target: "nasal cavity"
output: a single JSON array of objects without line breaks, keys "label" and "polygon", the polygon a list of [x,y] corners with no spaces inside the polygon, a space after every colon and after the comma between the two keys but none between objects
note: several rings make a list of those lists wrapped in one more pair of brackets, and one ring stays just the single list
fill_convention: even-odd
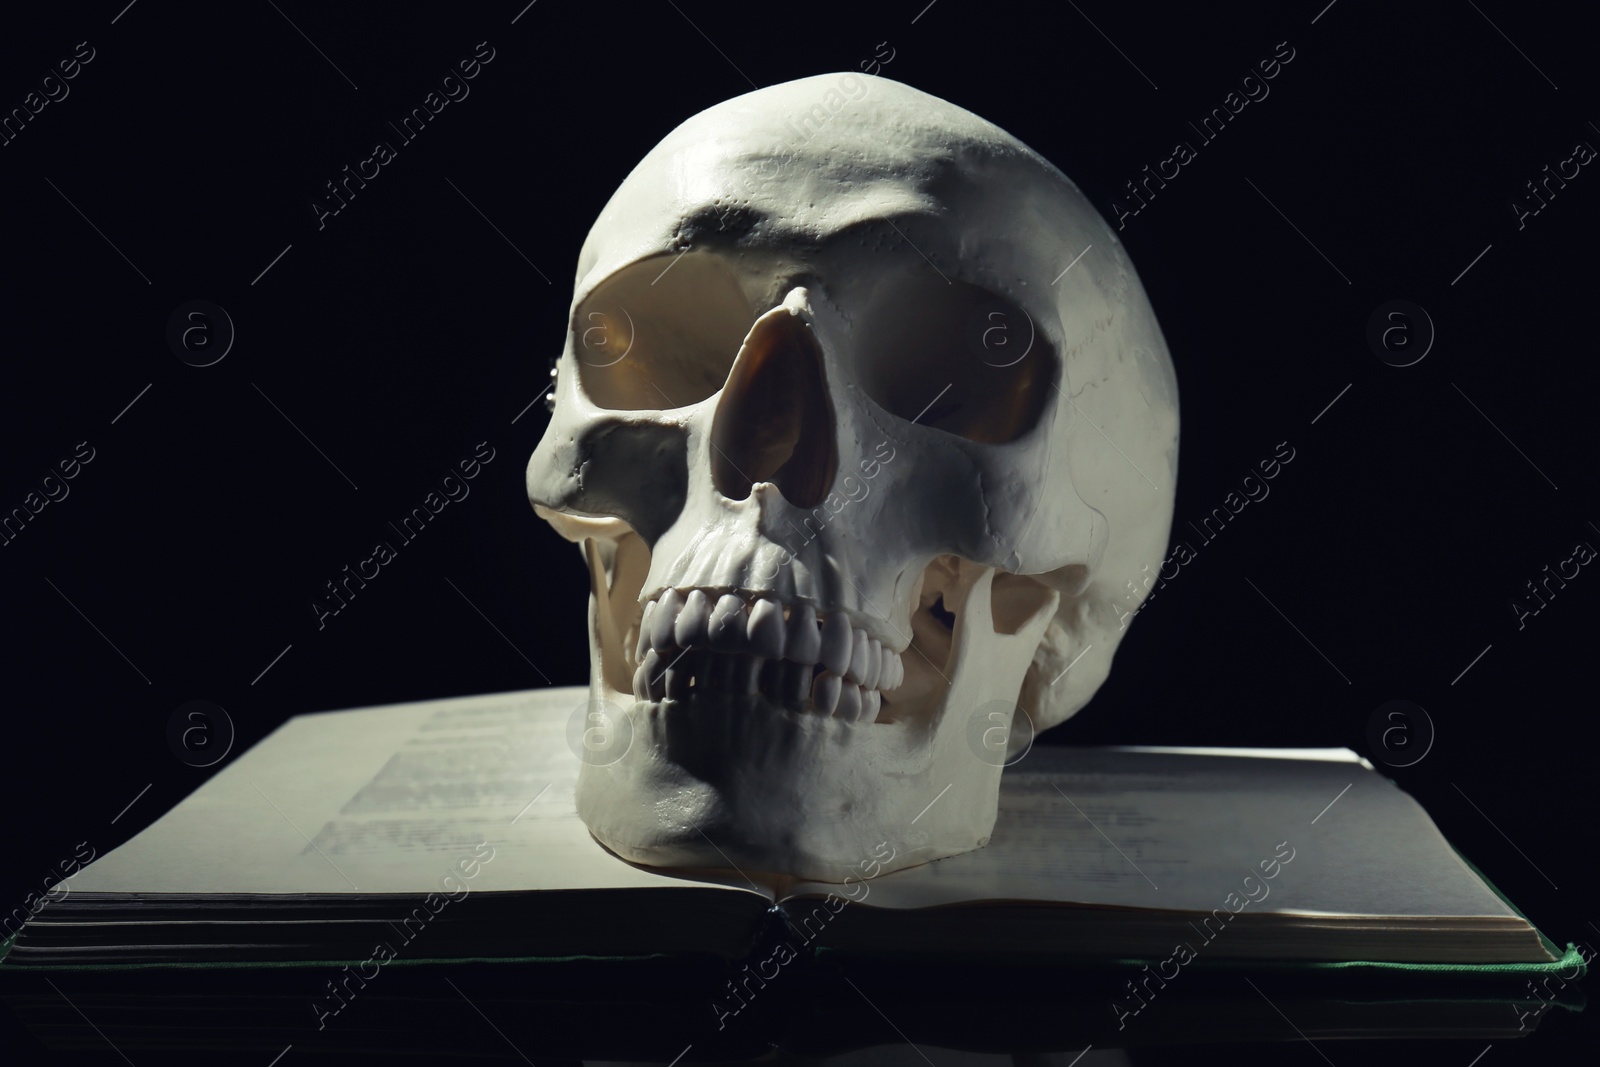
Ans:
[{"label": "nasal cavity", "polygon": [[747,335],[718,401],[711,432],[713,485],[729,500],[748,498],[755,482],[772,482],[792,505],[809,509],[821,503],[832,485],[837,468],[836,428],[824,378],[822,353],[809,325],[796,311],[781,305],[760,317]]}]

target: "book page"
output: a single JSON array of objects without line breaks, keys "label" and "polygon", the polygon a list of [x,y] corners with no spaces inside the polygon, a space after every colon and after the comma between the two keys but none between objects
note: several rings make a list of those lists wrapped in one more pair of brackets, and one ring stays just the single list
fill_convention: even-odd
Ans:
[{"label": "book page", "polygon": [[635,867],[601,848],[576,815],[573,796],[580,764],[566,742],[569,718],[589,701],[586,688],[555,688],[297,716],[242,754],[150,827],[72,877],[73,892],[213,894],[347,894],[416,893],[437,890],[446,874],[463,883],[462,862],[476,872],[466,884],[474,891],[726,886],[752,891],[738,875],[679,878]]},{"label": "book page", "polygon": [[[1514,913],[1462,862],[1415,800],[1354,757],[1295,759],[1150,751],[1037,747],[1002,777],[999,815],[990,843],[980,850],[870,879],[856,888],[853,901],[893,909],[994,901],[1082,904],[1208,912],[1218,908],[1303,915],[1476,916],[1515,918]],[[839,893],[841,886],[801,882],[790,896]]]}]

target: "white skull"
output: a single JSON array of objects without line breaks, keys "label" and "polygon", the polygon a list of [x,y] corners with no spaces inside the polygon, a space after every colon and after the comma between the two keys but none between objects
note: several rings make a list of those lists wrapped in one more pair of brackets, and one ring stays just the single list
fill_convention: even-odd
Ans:
[{"label": "white skull", "polygon": [[657,866],[735,868],[836,881],[958,854],[989,840],[1005,756],[1084,706],[1107,675],[1114,651],[1166,550],[1177,468],[1177,390],[1165,343],[1134,270],[1112,231],[1062,172],[1004,131],[964,110],[892,80],[849,74],[805,78],[728,100],[682,123],[639,163],[603,209],[580,253],[566,347],[557,366],[552,419],[527,469],[527,490],[541,517],[583,547],[590,566],[591,720],[611,726],[580,769],[577,810],[597,839],[625,859]]}]

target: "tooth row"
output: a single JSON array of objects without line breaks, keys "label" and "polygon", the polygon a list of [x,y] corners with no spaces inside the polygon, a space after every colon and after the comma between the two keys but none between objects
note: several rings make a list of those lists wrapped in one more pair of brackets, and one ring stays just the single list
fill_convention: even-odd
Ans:
[{"label": "tooth row", "polygon": [[881,706],[881,692],[812,665],[746,654],[717,652],[705,649],[678,650],[649,648],[640,662],[633,679],[633,695],[640,700],[685,699],[696,693],[753,703],[757,694],[793,710],[840,718],[850,722],[875,721]]},{"label": "tooth row", "polygon": [[803,604],[792,607],[786,620],[782,604],[770,598],[757,599],[747,607],[743,598],[728,592],[714,599],[701,588],[684,593],[670,587],[646,605],[640,623],[635,659],[641,663],[649,652],[684,649],[707,649],[805,665],[817,665],[867,691],[896,689],[905,679],[901,657],[862,630],[854,627],[842,613],[835,612],[819,620],[813,607]]}]

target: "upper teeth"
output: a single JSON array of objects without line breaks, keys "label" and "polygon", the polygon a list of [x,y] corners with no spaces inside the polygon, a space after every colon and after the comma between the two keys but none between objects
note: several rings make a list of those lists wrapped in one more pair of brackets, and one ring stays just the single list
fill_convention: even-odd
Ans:
[{"label": "upper teeth", "polygon": [[853,721],[875,721],[881,705],[881,691],[895,689],[905,680],[901,657],[837,611],[820,618],[810,604],[786,605],[765,595],[748,602],[737,594],[668,588],[645,606],[639,625],[633,691],[640,701],[688,697],[690,689],[752,700],[756,692],[795,711],[812,711]]}]

